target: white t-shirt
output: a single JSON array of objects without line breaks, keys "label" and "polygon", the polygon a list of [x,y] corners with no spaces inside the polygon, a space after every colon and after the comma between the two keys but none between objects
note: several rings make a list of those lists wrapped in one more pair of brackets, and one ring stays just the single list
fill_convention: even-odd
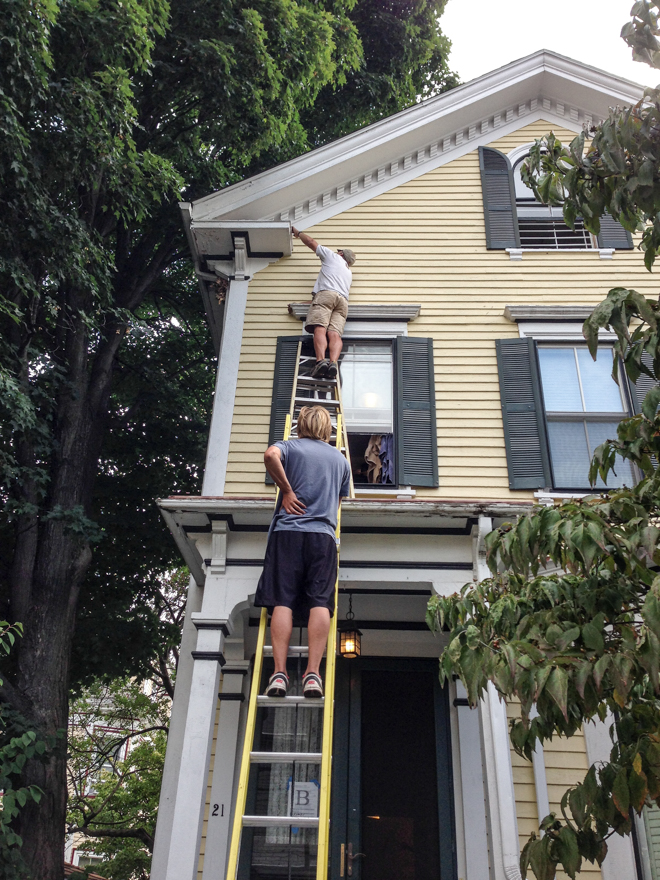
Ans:
[{"label": "white t-shirt", "polygon": [[352,282],[352,273],[343,257],[320,244],[316,250],[316,255],[320,258],[322,266],[313,289],[314,294],[322,290],[332,290],[337,292],[348,299],[350,287]]}]

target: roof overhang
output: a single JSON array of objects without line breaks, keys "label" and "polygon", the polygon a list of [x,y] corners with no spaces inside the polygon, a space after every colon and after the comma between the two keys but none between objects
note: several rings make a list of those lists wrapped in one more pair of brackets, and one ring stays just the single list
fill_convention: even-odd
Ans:
[{"label": "roof overhang", "polygon": [[552,52],[539,51],[468,83],[359,130],[325,146],[190,204],[192,226],[213,220],[234,221],[245,227],[245,221],[294,222],[301,228],[308,227],[405,182],[539,118],[578,132],[584,124],[604,118],[613,105],[631,105],[641,99],[644,87]]}]

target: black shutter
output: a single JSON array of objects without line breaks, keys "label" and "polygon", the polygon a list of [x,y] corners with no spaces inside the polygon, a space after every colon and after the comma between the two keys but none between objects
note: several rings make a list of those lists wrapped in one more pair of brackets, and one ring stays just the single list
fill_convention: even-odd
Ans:
[{"label": "black shutter", "polygon": [[[282,336],[277,338],[269,433],[269,445],[283,439],[286,419],[290,409],[292,390],[299,343],[301,342],[301,336]],[[266,473],[266,483],[272,484],[274,480]]]},{"label": "black shutter", "polygon": [[599,248],[612,248],[620,250],[627,250],[633,248],[632,235],[616,220],[610,214],[605,214],[600,219],[600,233],[598,236],[598,244]]},{"label": "black shutter", "polygon": [[[642,372],[634,385],[629,379],[629,387],[630,387],[634,413],[639,414],[642,410],[642,405],[646,395],[657,383],[653,378]],[[642,361],[649,369],[653,370],[653,358],[645,351],[642,355]],[[624,372],[623,368],[620,364],[620,372]]]},{"label": "black shutter", "polygon": [[434,379],[433,339],[400,336],[395,340],[397,405],[397,431],[396,438],[399,485],[438,487],[437,440]]},{"label": "black shutter", "polygon": [[520,240],[512,170],[508,157],[493,148],[479,147],[479,161],[480,165],[487,245],[488,249],[520,248]]},{"label": "black shutter", "polygon": [[505,442],[509,477],[510,489],[546,488],[552,485],[547,437],[535,344],[530,338],[496,339],[496,347]]}]

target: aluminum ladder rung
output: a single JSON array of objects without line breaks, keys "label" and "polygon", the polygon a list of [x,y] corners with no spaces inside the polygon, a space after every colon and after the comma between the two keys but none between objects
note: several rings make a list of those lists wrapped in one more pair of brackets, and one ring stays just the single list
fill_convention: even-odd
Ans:
[{"label": "aluminum ladder rung", "polygon": [[250,762],[263,764],[278,763],[295,763],[320,764],[322,759],[322,753],[300,752],[264,752],[250,751]]},{"label": "aluminum ladder rung", "polygon": [[336,379],[307,376],[300,376],[299,374],[297,382],[309,385],[313,385],[325,387],[334,387],[338,384]]},{"label": "aluminum ladder rung", "polygon": [[324,706],[324,698],[307,698],[303,696],[271,697],[260,694],[257,698],[257,704],[274,708],[293,708],[297,706],[304,708],[316,708]]},{"label": "aluminum ladder rung", "polygon": [[303,398],[296,397],[294,401],[295,404],[303,406],[311,404],[317,405],[330,406],[339,409],[341,405],[340,401],[327,398],[309,398],[301,397]]},{"label": "aluminum ladder rung", "polygon": [[[308,656],[308,646],[289,646],[288,653],[288,657],[296,657],[300,656],[304,657]],[[271,645],[265,645],[263,651],[263,656],[273,656],[273,649]]]},{"label": "aluminum ladder rung", "polygon": [[242,823],[244,827],[263,827],[267,828],[278,827],[318,827],[319,821],[318,817],[264,816],[244,815],[242,819]]}]

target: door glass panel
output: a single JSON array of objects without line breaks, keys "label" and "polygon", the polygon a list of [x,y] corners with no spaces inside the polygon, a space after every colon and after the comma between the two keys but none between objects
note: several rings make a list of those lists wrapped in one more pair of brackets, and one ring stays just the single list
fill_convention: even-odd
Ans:
[{"label": "door glass panel", "polygon": [[437,880],[440,875],[438,811],[433,675],[410,672],[364,670],[362,674],[361,772],[362,780],[362,851],[365,855],[359,859],[359,880]]},{"label": "door glass panel", "polygon": [[545,405],[546,411],[553,412],[579,412],[583,411],[582,399],[580,391],[574,348],[542,348],[538,349]]},{"label": "door glass panel", "polygon": [[[294,880],[315,880],[318,831],[316,827],[302,827],[293,823],[265,828],[246,826],[242,832],[237,880]],[[318,818],[321,764],[293,760],[253,763],[250,768],[246,809],[246,815],[253,816]],[[321,707],[287,705],[274,700],[274,705],[259,705],[255,730],[254,751],[269,753],[320,753],[322,748],[323,711]],[[290,682],[289,696],[302,696],[302,674],[307,661],[306,657],[291,657],[286,664]],[[264,661],[261,685],[261,693],[274,669],[272,658]],[[295,627],[291,643],[303,644],[302,630]]]},{"label": "door glass panel", "polygon": [[391,433],[393,429],[393,370],[392,347],[388,344],[374,344],[348,343],[341,361],[342,401],[348,432]]}]

